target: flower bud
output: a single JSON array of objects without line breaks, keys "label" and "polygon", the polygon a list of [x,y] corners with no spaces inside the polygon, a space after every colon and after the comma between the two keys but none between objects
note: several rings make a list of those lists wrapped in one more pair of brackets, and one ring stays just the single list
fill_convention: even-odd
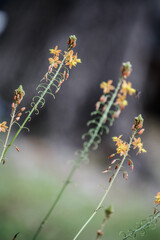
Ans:
[{"label": "flower bud", "polygon": [[132,163],[131,168],[132,173],[133,172],[134,166]]},{"label": "flower bud", "polygon": [[109,184],[112,180],[112,177],[110,177],[109,182]]},{"label": "flower bud", "polygon": [[24,110],[25,112],[25,109],[27,108],[23,107],[19,110],[23,112]]},{"label": "flower bud", "polygon": [[128,163],[129,167],[130,166],[132,162],[131,159],[130,159]]},{"label": "flower bud", "polygon": [[77,39],[75,35],[71,35],[68,40],[67,42],[68,46],[68,49],[74,48],[76,45],[76,41]]},{"label": "flower bud", "polygon": [[20,117],[16,117],[15,119],[17,120],[15,121],[19,121]]},{"label": "flower bud", "polygon": [[109,159],[115,156],[115,154],[111,154],[108,158]]},{"label": "flower bud", "polygon": [[19,113],[18,112],[17,117],[19,117],[23,114],[21,113]]},{"label": "flower bud", "polygon": [[142,135],[145,129],[141,129],[137,134],[138,135]]},{"label": "flower bud", "polygon": [[15,105],[13,102],[11,106],[12,108],[12,110],[15,106]]},{"label": "flower bud", "polygon": [[118,169],[119,165],[118,163],[115,168],[115,170]]},{"label": "flower bud", "polygon": [[130,62],[126,62],[124,63],[123,64],[121,70],[123,78],[127,78],[130,74],[132,70],[132,66]]}]

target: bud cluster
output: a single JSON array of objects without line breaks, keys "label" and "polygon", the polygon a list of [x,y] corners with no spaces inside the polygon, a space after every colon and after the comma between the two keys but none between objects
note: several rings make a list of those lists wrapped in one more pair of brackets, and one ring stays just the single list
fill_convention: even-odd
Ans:
[{"label": "bud cluster", "polygon": [[19,88],[14,91],[14,102],[12,104],[12,108],[16,108],[21,102],[25,94],[24,90],[23,89],[22,85],[20,85]]}]

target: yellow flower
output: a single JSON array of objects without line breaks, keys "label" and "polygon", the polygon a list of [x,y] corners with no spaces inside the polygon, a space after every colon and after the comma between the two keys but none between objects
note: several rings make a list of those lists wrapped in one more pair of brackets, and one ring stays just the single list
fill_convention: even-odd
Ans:
[{"label": "yellow flower", "polygon": [[129,95],[133,95],[136,91],[133,87],[132,89],[132,86],[131,82],[129,82],[127,83],[124,79],[122,86],[121,91],[119,91],[125,95],[127,95],[127,92]]},{"label": "yellow flower", "polygon": [[78,64],[76,63],[81,63],[81,59],[78,59],[77,56],[77,52],[74,56],[73,54],[73,50],[69,51],[69,52],[65,54],[66,58],[66,65],[69,65],[70,70],[72,67],[72,66],[76,66]]},{"label": "yellow flower", "polygon": [[141,142],[141,138],[140,137],[138,138],[134,138],[134,140],[132,144],[134,146],[133,149],[139,148],[138,149],[140,150],[136,153],[139,154],[142,152],[147,152],[143,147],[143,143]]},{"label": "yellow flower", "polygon": [[156,200],[155,199],[155,204],[158,204],[156,203],[160,204],[160,191],[159,193],[158,191],[157,196],[155,196]]},{"label": "yellow flower", "polygon": [[58,56],[60,55],[58,54],[62,51],[60,50],[58,50],[58,46],[56,46],[55,49],[50,49],[50,53],[55,55]]},{"label": "yellow flower", "polygon": [[50,58],[48,59],[50,64],[52,65],[52,67],[56,68],[59,66],[57,65],[61,63],[61,61],[60,61],[58,56],[53,57],[55,58]]},{"label": "yellow flower", "polygon": [[125,155],[128,149],[128,143],[124,142],[123,142],[119,144],[116,150],[118,155],[119,154],[121,155],[119,156]]},{"label": "yellow flower", "polygon": [[0,132],[5,132],[8,127],[6,126],[7,122],[5,121],[1,123],[0,126]]},{"label": "yellow flower", "polygon": [[127,107],[128,103],[126,99],[126,95],[124,95],[118,94],[118,96],[116,100],[116,105],[117,103],[120,107],[122,111],[126,105]]},{"label": "yellow flower", "polygon": [[116,142],[117,147],[120,143],[124,142],[120,139],[122,136],[123,135],[121,135],[118,137],[112,137],[112,139],[115,143]]},{"label": "yellow flower", "polygon": [[110,91],[115,89],[115,88],[112,84],[113,81],[112,80],[108,80],[108,82],[103,82],[100,84],[100,88],[102,88],[104,93],[105,94],[110,92]]},{"label": "yellow flower", "polygon": [[128,148],[128,143],[127,143],[122,140],[121,139],[122,135],[118,136],[120,137],[114,137],[112,138],[115,143],[116,141],[116,144],[115,144],[117,147],[116,152],[117,150],[117,154],[120,154],[120,156],[124,155],[126,152]]}]

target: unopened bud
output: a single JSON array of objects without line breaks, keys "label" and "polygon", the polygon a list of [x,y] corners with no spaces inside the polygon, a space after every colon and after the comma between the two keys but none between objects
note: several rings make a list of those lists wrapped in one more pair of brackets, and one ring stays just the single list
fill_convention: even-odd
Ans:
[{"label": "unopened bud", "polygon": [[107,97],[103,95],[100,97],[100,102],[105,103],[107,101]]},{"label": "unopened bud", "polygon": [[137,134],[138,135],[142,135],[145,129],[141,129]]},{"label": "unopened bud", "polygon": [[157,210],[157,208],[154,208],[154,214],[156,214]]},{"label": "unopened bud", "polygon": [[100,102],[97,102],[95,106],[97,112],[99,110],[100,106]]},{"label": "unopened bud", "polygon": [[132,163],[131,168],[132,173],[133,172],[134,166]]},{"label": "unopened bud", "polygon": [[115,170],[118,169],[119,165],[118,163],[115,168]]},{"label": "unopened bud", "polygon": [[16,145],[15,148],[18,152],[20,151],[18,147]]},{"label": "unopened bud", "polygon": [[65,77],[65,80],[67,80],[69,76],[68,72]]},{"label": "unopened bud", "polygon": [[27,108],[23,107],[19,110],[22,112],[26,110],[25,109]]},{"label": "unopened bud", "polygon": [[100,230],[97,231],[97,236],[102,236],[103,234],[104,233]]},{"label": "unopened bud", "polygon": [[126,174],[126,180],[128,180],[128,174]]},{"label": "unopened bud", "polygon": [[109,184],[112,180],[112,177],[110,177],[109,182]]},{"label": "unopened bud", "polygon": [[108,158],[109,159],[115,156],[115,154],[111,154]]},{"label": "unopened bud", "polygon": [[105,213],[107,218],[109,218],[112,213],[114,213],[114,210],[112,205],[110,205],[106,210],[105,208]]},{"label": "unopened bud", "polygon": [[123,178],[125,178],[126,172],[123,172]]},{"label": "unopened bud", "polygon": [[67,42],[68,46],[68,49],[74,48],[76,45],[76,41],[77,39],[75,35],[71,35],[68,40]]},{"label": "unopened bud", "polygon": [[15,119],[17,120],[15,121],[19,121],[20,117],[16,117]]},{"label": "unopened bud", "polygon": [[132,66],[130,62],[125,62],[127,63],[123,63],[121,70],[123,78],[127,78],[130,74],[132,70]]},{"label": "unopened bud", "polygon": [[23,114],[21,113],[19,113],[18,112],[17,117],[19,117]]},{"label": "unopened bud", "polygon": [[11,106],[13,109],[15,106],[15,104],[13,102]]},{"label": "unopened bud", "polygon": [[131,159],[130,159],[128,163],[129,167],[130,166],[132,162]]},{"label": "unopened bud", "polygon": [[113,164],[116,162],[116,159],[115,159],[110,163]]},{"label": "unopened bud", "polygon": [[111,166],[109,166],[106,170],[101,173],[107,173],[111,168]]}]

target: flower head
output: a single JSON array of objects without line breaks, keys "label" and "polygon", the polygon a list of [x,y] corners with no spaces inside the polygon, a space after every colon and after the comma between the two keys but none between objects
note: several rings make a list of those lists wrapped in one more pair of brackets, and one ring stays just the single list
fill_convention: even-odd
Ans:
[{"label": "flower head", "polygon": [[160,191],[159,193],[158,191],[157,196],[155,196],[156,200],[155,199],[155,204],[158,204],[156,203],[160,204]]},{"label": "flower head", "polygon": [[110,91],[115,89],[115,88],[112,84],[113,81],[112,80],[108,80],[108,82],[103,82],[100,84],[100,88],[102,88],[104,93],[105,94],[110,92]]},{"label": "flower head", "polygon": [[6,132],[6,129],[9,127],[6,126],[7,122],[5,121],[1,123],[0,126],[0,132]]},{"label": "flower head", "polygon": [[50,64],[52,65],[52,67],[56,68],[59,66],[57,65],[61,63],[61,60],[60,62],[59,57],[55,55],[55,57],[54,58],[50,58],[48,59]]},{"label": "flower head", "polygon": [[65,52],[66,61],[66,65],[69,65],[70,70],[72,67],[72,66],[76,66],[78,64],[76,63],[81,63],[81,59],[78,59],[77,56],[77,52],[74,56],[73,54],[73,50],[68,51],[70,52]]},{"label": "flower head", "polygon": [[118,152],[116,153],[121,155],[119,156],[125,155],[128,149],[128,143],[127,143],[122,140],[121,139],[122,135],[118,136],[120,137],[114,137],[112,138],[115,143],[116,141],[116,144],[115,144],[117,147],[116,151]]},{"label": "flower head", "polygon": [[130,94],[128,95],[133,95],[136,91],[136,89],[132,88],[132,86],[131,82],[129,82],[127,83],[124,79],[122,86],[121,91],[119,91],[125,95]]},{"label": "flower head", "polygon": [[132,143],[133,147],[134,145],[133,149],[139,148],[138,149],[140,150],[136,153],[139,154],[142,152],[147,152],[143,147],[143,142],[142,144],[141,139],[139,136],[138,138],[134,138],[134,141]]},{"label": "flower head", "polygon": [[120,106],[121,110],[124,110],[125,106],[129,105],[128,104],[127,100],[126,99],[126,95],[122,94],[124,95],[121,94],[118,94],[118,96],[116,100],[116,104],[118,104]]},{"label": "flower head", "polygon": [[62,50],[58,50],[58,46],[57,45],[54,49],[50,49],[50,53],[54,55],[59,56],[59,54],[61,51]]}]

